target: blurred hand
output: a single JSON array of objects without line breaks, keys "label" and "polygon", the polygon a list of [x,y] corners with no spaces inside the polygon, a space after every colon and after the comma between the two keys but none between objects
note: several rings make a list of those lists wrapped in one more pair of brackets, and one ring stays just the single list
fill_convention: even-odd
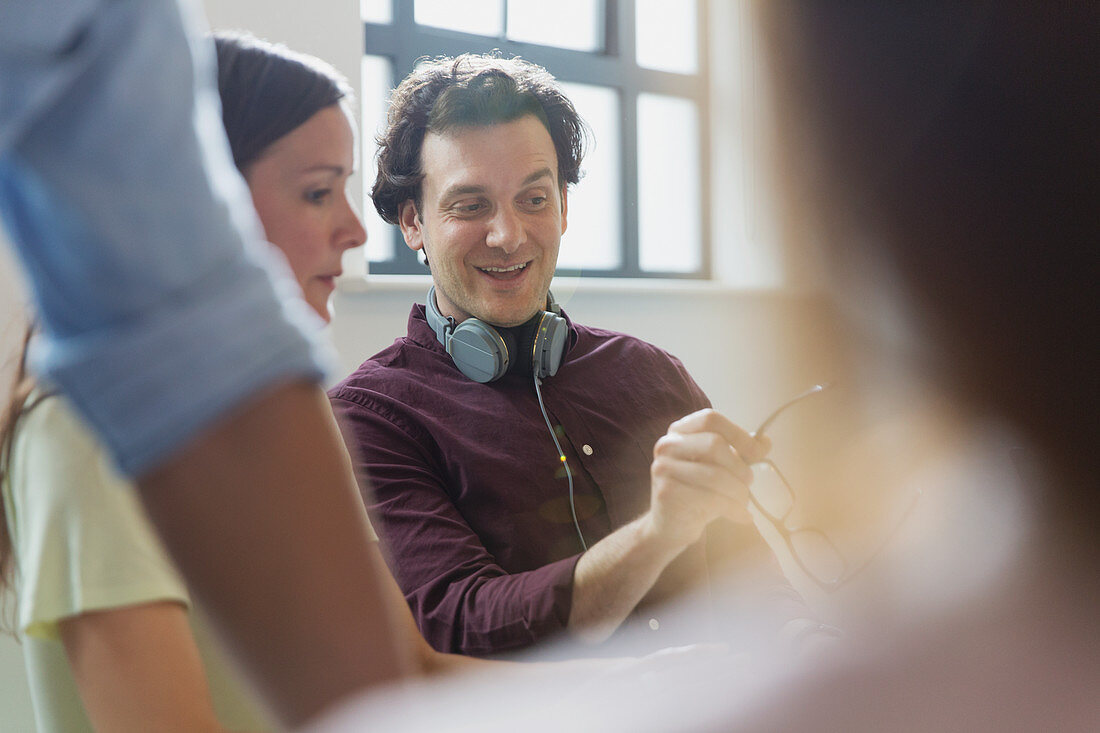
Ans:
[{"label": "blurred hand", "polygon": [[752,522],[748,511],[749,491],[753,476],[750,465],[764,458],[770,449],[770,442],[766,436],[758,440],[717,411],[707,408],[688,415],[671,424],[666,434],[655,443],[651,475],[652,482],[649,518],[653,530],[668,541],[686,545],[698,539],[707,524],[719,516],[740,523]]}]

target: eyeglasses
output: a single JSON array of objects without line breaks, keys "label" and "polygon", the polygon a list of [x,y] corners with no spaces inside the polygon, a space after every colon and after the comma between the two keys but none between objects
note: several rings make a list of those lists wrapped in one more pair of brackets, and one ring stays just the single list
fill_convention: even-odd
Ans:
[{"label": "eyeglasses", "polygon": [[[920,491],[916,491],[896,527],[858,567],[852,569],[844,556],[829,537],[820,529],[812,526],[790,527],[789,521],[795,509],[797,496],[786,477],[771,459],[767,458],[752,465],[754,480],[749,496],[754,507],[772,523],[784,541],[791,557],[805,575],[827,591],[835,591],[860,573],[879,555],[915,507]],[[762,437],[780,415],[793,406],[824,391],[829,385],[817,384],[783,404],[770,414],[753,434],[757,438]]]}]

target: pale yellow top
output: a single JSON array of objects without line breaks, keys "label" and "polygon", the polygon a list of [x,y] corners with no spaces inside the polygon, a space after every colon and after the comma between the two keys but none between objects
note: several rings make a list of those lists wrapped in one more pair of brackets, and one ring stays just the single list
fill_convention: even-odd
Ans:
[{"label": "pale yellow top", "polygon": [[72,731],[91,730],[58,636],[58,620],[84,612],[165,600],[176,601],[187,607],[197,646],[202,656],[216,712],[221,722],[229,728],[255,730],[272,728],[228,666],[204,624],[193,609],[185,587],[148,522],[131,485],[117,473],[99,444],[61,396],[48,396],[21,418],[12,447],[10,469],[2,489],[14,551],[17,619],[39,731]]}]

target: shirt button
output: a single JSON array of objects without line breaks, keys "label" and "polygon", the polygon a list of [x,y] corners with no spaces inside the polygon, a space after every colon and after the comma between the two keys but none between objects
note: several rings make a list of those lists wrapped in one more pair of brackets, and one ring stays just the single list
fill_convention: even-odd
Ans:
[{"label": "shirt button", "polygon": [[585,455],[590,456],[594,454],[594,450],[589,444],[585,444],[582,446],[582,450]]},{"label": "shirt button", "polygon": [[656,631],[660,629],[660,625],[659,621],[655,618],[650,618],[648,624],[652,631]]}]

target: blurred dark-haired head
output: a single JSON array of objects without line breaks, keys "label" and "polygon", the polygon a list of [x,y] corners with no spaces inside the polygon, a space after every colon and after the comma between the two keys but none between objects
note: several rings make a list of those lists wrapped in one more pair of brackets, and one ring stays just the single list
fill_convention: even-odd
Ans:
[{"label": "blurred dark-haired head", "polygon": [[890,269],[933,342],[930,370],[964,402],[1010,422],[1028,436],[1057,480],[1046,507],[1089,523],[1100,517],[1100,493],[1093,490],[1098,469],[1098,301],[1100,218],[1100,118],[1097,40],[1100,36],[1100,4],[1094,2],[850,3],[779,0],[759,3],[778,88],[785,180],[796,200],[811,201],[811,219],[822,226],[828,256],[835,261],[872,257]]},{"label": "blurred dark-haired head", "polygon": [[301,125],[320,110],[352,96],[350,88],[342,76],[327,64],[311,56],[294,52],[279,44],[273,44],[242,33],[219,32],[214,34],[218,69],[218,84],[224,124],[236,166],[242,172],[270,145]]}]

